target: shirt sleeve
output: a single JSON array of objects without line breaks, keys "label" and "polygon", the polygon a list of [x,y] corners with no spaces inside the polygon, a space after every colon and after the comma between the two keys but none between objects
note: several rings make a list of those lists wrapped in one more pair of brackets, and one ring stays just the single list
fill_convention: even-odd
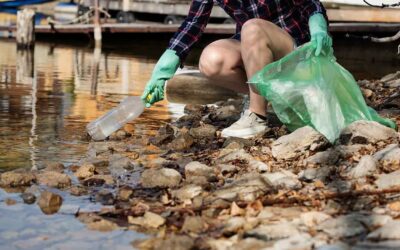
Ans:
[{"label": "shirt sleeve", "polygon": [[174,35],[169,42],[168,49],[174,50],[179,57],[182,63],[189,52],[191,48],[200,38],[208,22],[213,6],[213,0],[192,0],[188,15],[177,31]]},{"label": "shirt sleeve", "polygon": [[324,15],[327,20],[326,11],[322,4],[319,0],[294,0],[295,5],[301,10],[303,16],[307,17],[307,19],[314,14],[319,13]]}]

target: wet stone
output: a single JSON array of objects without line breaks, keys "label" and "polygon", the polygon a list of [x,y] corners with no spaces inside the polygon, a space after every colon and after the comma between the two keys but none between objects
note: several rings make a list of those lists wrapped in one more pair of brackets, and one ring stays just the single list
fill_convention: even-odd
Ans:
[{"label": "wet stone", "polygon": [[171,235],[166,238],[166,239],[161,241],[157,241],[153,249],[174,250],[188,250],[193,249],[193,248],[195,244],[193,239],[188,236],[184,235]]},{"label": "wet stone", "polygon": [[69,187],[71,184],[71,179],[68,175],[53,171],[49,171],[47,172],[43,172],[38,174],[37,176],[37,180],[39,184],[49,186],[49,187],[62,188]]},{"label": "wet stone", "polygon": [[63,200],[61,196],[55,193],[48,191],[43,191],[40,195],[38,202],[38,204],[43,213],[48,214],[53,214],[58,212],[62,204]]},{"label": "wet stone", "polygon": [[130,171],[134,169],[135,165],[129,158],[118,154],[114,154],[110,157],[109,162],[109,169],[112,175],[117,176],[123,175],[124,174],[128,171]]},{"label": "wet stone", "polygon": [[115,203],[115,199],[113,194],[110,191],[106,190],[100,190],[95,196],[95,200],[103,205],[113,205]]},{"label": "wet stone", "polygon": [[4,201],[7,206],[11,206],[16,204],[18,202],[15,200],[10,198],[6,198]]},{"label": "wet stone", "polygon": [[358,162],[357,166],[350,170],[349,174],[347,175],[351,178],[361,178],[370,175],[374,174],[377,170],[377,163],[374,157],[373,157],[369,155],[366,155],[361,158],[359,164]]},{"label": "wet stone", "polygon": [[200,126],[195,128],[191,128],[189,131],[189,133],[193,138],[198,139],[205,139],[205,138],[209,139],[213,139],[217,130],[216,127],[213,126],[208,124],[204,124]]},{"label": "wet stone", "polygon": [[266,241],[276,240],[286,238],[297,235],[300,233],[296,226],[292,223],[288,222],[283,222],[278,224],[262,225],[252,230],[245,232],[245,237],[252,237]]},{"label": "wet stone", "polygon": [[389,174],[382,174],[378,176],[376,181],[375,182],[379,189],[384,189],[393,187],[398,186],[400,186],[400,170],[398,170]]},{"label": "wet stone", "polygon": [[281,160],[288,160],[293,159],[303,154],[308,150],[314,151],[320,148],[327,146],[329,143],[324,136],[312,128],[308,126],[300,128],[288,135],[283,136],[276,140],[272,145],[272,154],[276,159]]},{"label": "wet stone", "polygon": [[119,229],[119,226],[115,223],[111,221],[107,220],[101,218],[101,219],[90,222],[86,224],[86,225],[89,230],[93,230],[103,232],[108,232]]},{"label": "wet stone", "polygon": [[348,143],[356,144],[362,144],[375,143],[379,141],[393,140],[397,142],[397,132],[394,130],[378,123],[373,121],[366,121],[363,120],[354,122],[342,130],[339,140],[340,140],[341,144],[350,144]]},{"label": "wet stone", "polygon": [[22,200],[23,198],[24,203],[29,204],[31,204],[35,203],[36,199],[36,196],[32,193],[22,193],[21,196]]},{"label": "wet stone", "polygon": [[160,188],[177,187],[180,183],[182,178],[179,172],[173,169],[167,168],[163,168],[161,169],[147,169],[143,172],[141,176],[140,181],[143,187],[149,188],[160,187]]},{"label": "wet stone", "polygon": [[165,125],[167,126],[162,126],[158,131],[157,135],[154,137],[150,139],[150,143],[154,144],[152,145],[160,146],[171,142],[174,138],[175,131],[173,127],[169,125]]},{"label": "wet stone", "polygon": [[16,170],[15,171],[11,171],[3,173],[0,176],[0,186],[7,187],[11,187],[28,186],[35,182],[36,178],[34,174],[30,172],[26,171]]},{"label": "wet stone", "polygon": [[81,182],[85,183],[96,182],[97,180],[101,180],[105,181],[103,183],[107,185],[112,185],[116,182],[114,182],[114,178],[110,175],[95,175],[92,177],[87,178]]},{"label": "wet stone", "polygon": [[94,165],[89,163],[86,163],[79,167],[75,173],[75,176],[79,179],[84,179],[93,176],[95,172],[95,168],[96,169]]},{"label": "wet stone", "polygon": [[158,228],[163,225],[164,225],[166,220],[161,216],[152,212],[146,211],[144,215],[141,217],[136,217],[128,216],[128,222],[131,224],[133,224],[147,228]]},{"label": "wet stone", "polygon": [[121,187],[118,191],[118,199],[122,200],[123,201],[128,201],[133,194],[134,194],[134,190],[130,187],[126,186],[125,187]]},{"label": "wet stone", "polygon": [[281,189],[300,189],[302,186],[301,182],[298,180],[297,176],[290,172],[291,171],[284,170],[280,170],[282,171],[272,173],[268,173],[262,174],[262,176],[267,183],[271,186],[278,190]]},{"label": "wet stone", "polygon": [[56,162],[46,162],[45,165],[44,171],[53,171],[61,173],[64,172],[65,167],[62,163]]},{"label": "wet stone", "polygon": [[70,194],[76,196],[80,196],[88,194],[88,190],[85,188],[81,186],[72,186],[69,190]]},{"label": "wet stone", "polygon": [[171,148],[172,150],[181,151],[189,149],[194,143],[194,141],[193,137],[186,132],[182,132],[178,134],[178,135],[168,146],[168,148]]},{"label": "wet stone", "polygon": [[81,182],[82,185],[88,187],[92,187],[101,186],[105,184],[105,180],[104,179],[92,177],[93,178],[90,178],[86,179]]}]

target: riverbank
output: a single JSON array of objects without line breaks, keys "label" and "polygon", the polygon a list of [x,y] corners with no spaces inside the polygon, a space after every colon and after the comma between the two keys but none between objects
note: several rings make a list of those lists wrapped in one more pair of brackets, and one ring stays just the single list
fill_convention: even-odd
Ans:
[{"label": "riverbank", "polygon": [[[93,212],[76,210],[74,215],[91,230],[107,231],[120,230],[132,230],[148,234],[149,239],[133,241],[132,245],[140,249],[330,249],[350,249],[375,249],[379,248],[394,249],[400,247],[400,223],[397,219],[400,214],[399,186],[400,182],[399,133],[373,122],[356,122],[349,126],[335,145],[331,145],[324,137],[312,129],[306,127],[290,133],[277,119],[271,111],[268,115],[269,129],[259,137],[249,140],[232,138],[224,139],[219,136],[221,129],[232,123],[240,116],[242,100],[229,100],[206,106],[196,105],[185,105],[185,115],[172,122],[165,123],[152,138],[135,135],[135,131],[119,131],[104,142],[90,142],[85,158],[76,164],[65,166],[57,162],[48,163],[41,169],[32,171],[16,170],[1,174],[0,183],[5,188],[9,188],[22,194],[20,199],[7,199],[3,201],[10,205],[23,202],[38,206],[46,214],[57,213],[65,202],[54,189],[76,196],[86,198],[103,206],[101,210]],[[400,105],[398,97],[386,99],[397,92],[400,74],[396,73],[375,81],[364,80],[358,82],[369,105],[378,109],[381,115],[394,119],[400,126]]]}]

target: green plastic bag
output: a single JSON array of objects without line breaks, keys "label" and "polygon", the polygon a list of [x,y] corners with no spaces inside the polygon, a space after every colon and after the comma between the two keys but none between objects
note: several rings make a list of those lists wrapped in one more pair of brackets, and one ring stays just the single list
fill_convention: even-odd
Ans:
[{"label": "green plastic bag", "polygon": [[396,125],[393,121],[380,117],[375,110],[367,106],[360,90],[354,78],[349,72],[336,62],[332,48],[328,51],[322,51],[322,55],[317,57],[313,54],[315,50],[309,42],[286,56],[280,60],[268,65],[254,75],[249,82],[255,89],[271,103],[274,110],[281,122],[287,126],[292,131],[298,128],[308,125],[312,127],[321,133],[332,143],[339,137],[341,130],[351,123],[357,120],[365,120],[376,121],[386,126],[396,129]]}]

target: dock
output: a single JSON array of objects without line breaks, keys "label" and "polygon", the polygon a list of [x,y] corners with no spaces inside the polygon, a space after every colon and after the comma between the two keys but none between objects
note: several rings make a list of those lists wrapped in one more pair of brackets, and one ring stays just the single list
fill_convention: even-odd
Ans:
[{"label": "dock", "polygon": [[[139,34],[148,33],[175,33],[180,25],[171,25],[156,23],[134,23],[130,24],[116,23],[106,23],[101,26],[103,34],[124,34],[135,33]],[[400,23],[363,23],[355,22],[351,23],[345,22],[341,23],[331,23],[329,27],[331,33],[346,33],[350,32],[355,33],[389,33],[398,32],[400,29]],[[93,24],[73,24],[69,25],[35,25],[35,32],[37,35],[44,34],[92,34],[94,28]],[[235,31],[235,25],[229,24],[209,24],[204,32],[207,34],[233,34]],[[0,25],[0,31],[12,33],[16,31],[16,25]]]}]

